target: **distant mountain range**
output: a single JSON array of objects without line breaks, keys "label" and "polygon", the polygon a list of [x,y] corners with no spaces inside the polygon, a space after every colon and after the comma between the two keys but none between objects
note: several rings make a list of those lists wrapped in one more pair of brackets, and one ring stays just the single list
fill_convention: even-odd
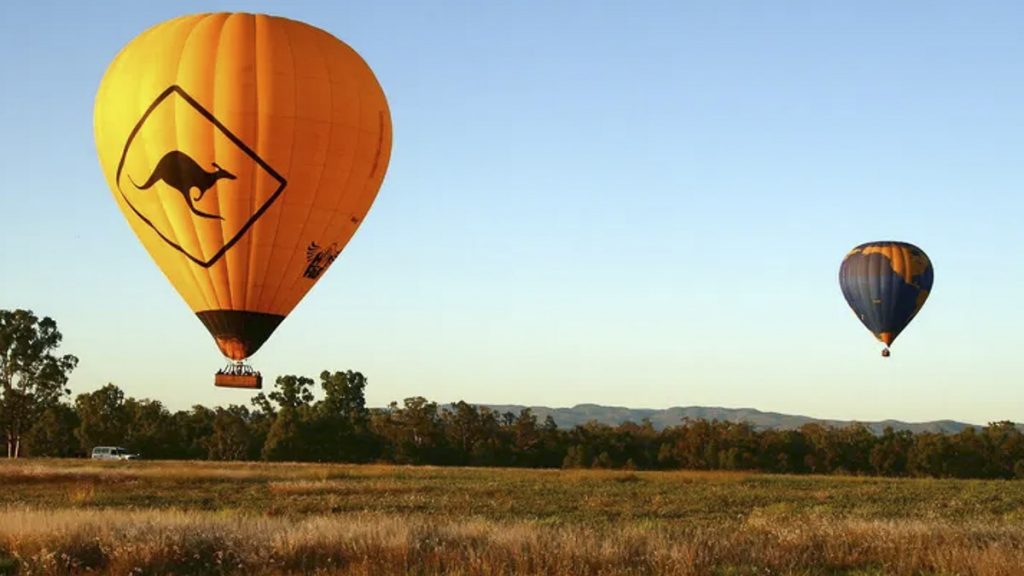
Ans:
[{"label": "distant mountain range", "polygon": [[[805,424],[816,423],[838,427],[849,425],[852,421],[821,419],[797,415],[790,415],[747,408],[730,408],[693,406],[662,409],[643,409],[585,404],[579,404],[570,408],[553,408],[538,406],[529,407],[541,422],[550,414],[559,427],[569,428],[592,421],[614,426],[629,421],[639,423],[648,418],[657,430],[680,424],[684,418],[748,423],[759,429],[795,429]],[[860,422],[877,434],[881,434],[886,427],[891,427],[895,430],[908,430],[915,433],[928,432],[956,433],[973,424],[949,420],[942,420],[914,423],[891,420],[871,422]],[[517,414],[527,406],[515,405],[483,405],[500,412],[512,412]]]}]

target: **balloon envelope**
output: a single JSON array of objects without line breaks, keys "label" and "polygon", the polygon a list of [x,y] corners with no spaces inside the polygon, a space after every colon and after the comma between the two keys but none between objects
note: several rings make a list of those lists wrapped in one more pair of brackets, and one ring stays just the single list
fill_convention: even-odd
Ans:
[{"label": "balloon envelope", "polygon": [[933,267],[928,257],[919,247],[903,242],[872,242],[858,246],[849,252],[842,262],[839,274],[839,281],[845,299],[863,324],[881,341],[888,347],[905,328],[921,309],[928,297],[933,284]]},{"label": "balloon envelope", "polygon": [[258,349],[342,251],[366,215],[384,178],[391,149],[391,120],[385,96],[372,71],[355,51],[328,33],[297,21],[264,15],[219,13],[184,16],[156,25],[132,40],[111,63],[99,87],[94,110],[94,130],[101,166],[118,205],[149,254],[214,337],[223,354],[235,360],[245,359]]}]

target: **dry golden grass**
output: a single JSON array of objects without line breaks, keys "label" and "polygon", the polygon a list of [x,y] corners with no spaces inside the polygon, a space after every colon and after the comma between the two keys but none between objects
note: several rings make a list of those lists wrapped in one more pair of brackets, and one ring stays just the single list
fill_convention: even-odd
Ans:
[{"label": "dry golden grass", "polygon": [[870,573],[912,576],[923,573],[989,576],[1019,575],[1024,564],[1024,528],[911,521],[875,521],[808,518],[799,523],[783,524],[757,517],[698,530],[685,526],[631,524],[619,527],[556,526],[534,522],[498,522],[477,518],[458,521],[368,513],[339,516],[315,516],[298,520],[216,512],[10,509],[0,512],[0,549],[18,561],[24,574],[55,574],[100,571],[116,574],[322,573],[327,574],[666,574],[695,575],[721,573],[750,574],[803,574]]},{"label": "dry golden grass", "polygon": [[161,463],[100,464],[78,461],[0,463],[0,573],[43,574],[517,574],[586,575],[619,574],[862,576],[889,574],[904,576],[932,575],[1005,576],[1024,574],[1024,483],[773,476],[729,474],[419,468],[382,466]]}]

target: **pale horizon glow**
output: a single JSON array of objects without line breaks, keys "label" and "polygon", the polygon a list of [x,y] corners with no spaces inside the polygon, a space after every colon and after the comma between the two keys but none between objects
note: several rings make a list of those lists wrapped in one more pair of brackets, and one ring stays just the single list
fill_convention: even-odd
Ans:
[{"label": "pale horizon glow", "polygon": [[[374,407],[417,395],[439,402],[565,406],[586,403],[642,408],[725,406],[844,420],[958,420],[973,423],[1022,418],[1024,355],[1017,349],[1024,271],[1014,263],[1024,239],[1022,191],[1024,6],[1014,2],[860,2],[842,6],[804,0],[780,6],[750,1],[723,3],[494,3],[189,1],[153,4],[117,0],[97,3],[43,2],[4,6],[0,20],[0,164],[6,180],[0,192],[0,308],[26,308],[55,319],[65,337],[63,350],[82,359],[70,382],[75,395],[114,382],[130,396],[159,399],[170,408],[248,402],[252,393],[213,388],[213,373],[225,364],[210,336],[158,270],[120,215],[100,172],[92,136],[92,100],[106,66],[123,45],[150,25],[181,14],[225,10],[266,11],[318,25],[353,46],[374,69],[389,99],[395,131],[391,165],[376,203],[343,255],[251,361],[270,384],[277,375],[353,369],[368,376],[367,402]],[[840,260],[853,245],[889,238],[923,247],[935,265],[935,288],[922,312],[895,344],[890,360],[848,309],[836,282]]]}]

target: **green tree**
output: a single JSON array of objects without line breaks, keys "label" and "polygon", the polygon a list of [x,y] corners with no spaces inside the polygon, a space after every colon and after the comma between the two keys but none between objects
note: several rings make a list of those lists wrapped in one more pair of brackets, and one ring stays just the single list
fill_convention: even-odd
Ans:
[{"label": "green tree", "polygon": [[265,460],[276,461],[290,460],[294,461],[307,460],[314,451],[308,438],[306,421],[309,404],[313,399],[312,387],[313,379],[300,376],[288,375],[278,377],[275,383],[275,390],[268,395],[269,399],[277,404],[278,409],[274,421],[269,430],[261,455]]},{"label": "green tree", "polygon": [[914,442],[914,437],[912,433],[905,430],[897,432],[888,425],[884,430],[882,435],[875,444],[870,453],[870,462],[876,474],[888,476],[902,476],[907,473],[909,453]]},{"label": "green tree", "polygon": [[423,464],[428,463],[441,464],[446,451],[444,427],[438,411],[438,405],[421,397],[412,397],[404,400],[402,408],[393,402],[385,409],[374,414],[371,423],[373,430],[382,440],[387,451],[386,455],[397,463]]},{"label": "green tree", "polygon": [[471,456],[477,443],[482,441],[484,433],[480,411],[474,406],[462,401],[450,405],[447,409],[443,410],[441,414],[448,445],[452,448],[453,464],[466,465],[471,462]]},{"label": "green tree", "polygon": [[19,310],[0,310],[0,426],[6,438],[8,459],[19,457],[22,437],[45,410],[70,393],[66,386],[69,374],[77,366],[78,360],[74,355],[58,356],[54,354],[60,345],[62,338],[55,321],[47,316],[40,320],[31,311]]},{"label": "green tree", "polygon": [[513,463],[518,466],[538,466],[542,443],[542,436],[537,419],[530,408],[523,408],[512,423],[511,447],[513,454]]},{"label": "green tree", "polygon": [[345,372],[330,372],[325,370],[320,375],[321,384],[325,394],[324,400],[320,404],[320,409],[326,413],[339,418],[352,429],[364,429],[368,426],[369,415],[365,400],[366,377],[359,372],[349,370]]},{"label": "green tree", "polygon": [[809,448],[806,441],[806,437],[798,430],[764,430],[759,433],[758,458],[758,465],[762,470],[783,473],[797,473],[806,472]]},{"label": "green tree", "polygon": [[314,383],[312,379],[306,377],[291,375],[277,377],[275,384],[275,390],[268,395],[270,401],[276,403],[279,410],[292,409],[297,409],[308,406],[313,399],[312,387]]},{"label": "green tree", "polygon": [[262,456],[262,449],[265,444],[271,427],[276,417],[276,411],[270,401],[265,394],[261,393],[251,399],[253,408],[249,413],[248,423],[251,436],[251,446],[255,446],[255,451],[250,453],[250,459],[260,459]]},{"label": "green tree", "polygon": [[547,415],[540,429],[540,444],[538,448],[537,465],[549,468],[556,468],[562,465],[562,463],[568,449],[567,439],[563,431],[559,429],[557,424],[551,415]]},{"label": "green tree", "polygon": [[208,439],[212,435],[215,412],[209,408],[201,405],[193,405],[190,411],[176,411],[171,418],[177,444],[174,449],[175,458],[200,459],[208,456]]},{"label": "green tree", "polygon": [[217,408],[214,419],[212,433],[208,440],[208,457],[213,460],[247,460],[253,453],[254,437],[250,428],[251,413],[245,406],[231,405],[226,408]]},{"label": "green tree", "polygon": [[838,435],[835,428],[819,423],[810,423],[802,425],[799,430],[807,443],[807,452],[804,463],[806,467],[811,473],[820,474],[827,474],[838,470],[841,466],[841,447],[838,442]]},{"label": "green tree", "polygon": [[986,478],[993,477],[987,459],[989,450],[986,437],[974,427],[967,427],[959,433],[948,438],[951,451],[944,463],[944,471],[946,475],[958,478]]},{"label": "green tree", "polygon": [[563,460],[562,465],[563,468],[587,468],[591,466],[592,459],[590,447],[583,445],[574,445],[569,447]]},{"label": "green tree", "polygon": [[159,401],[146,399],[140,400],[129,398],[124,403],[127,424],[124,443],[131,451],[141,454],[143,458],[164,459],[184,456],[181,436],[175,426],[172,415]]},{"label": "green tree", "polygon": [[923,432],[915,435],[913,444],[908,452],[907,463],[908,471],[915,476],[921,476],[944,477],[949,475],[949,468],[953,454],[949,437],[941,433]]},{"label": "green tree", "polygon": [[1016,476],[1016,464],[1024,459],[1024,436],[1013,422],[1006,421],[988,423],[983,432],[984,442],[986,447],[987,477],[1012,478]]},{"label": "green tree", "polygon": [[852,423],[844,427],[831,430],[838,448],[838,456],[834,464],[833,472],[838,470],[850,473],[869,473],[872,469],[870,458],[877,440],[874,434],[865,426],[859,423]]},{"label": "green tree", "polygon": [[365,398],[366,378],[361,373],[349,370],[344,372],[339,371],[335,372],[323,371],[320,375],[320,382],[324,392],[324,399],[316,404],[313,410],[310,433],[318,459],[337,461],[365,461],[371,459],[376,452],[376,443],[369,431],[369,411],[366,407]]},{"label": "green tree", "polygon": [[81,453],[75,431],[79,424],[79,420],[76,412],[73,407],[63,402],[58,402],[46,408],[25,436],[25,442],[28,447],[28,455],[35,457],[70,457]]},{"label": "green tree", "polygon": [[299,461],[306,460],[307,446],[303,439],[303,428],[298,411],[294,409],[286,409],[279,411],[268,433],[262,452],[262,459],[269,461]]},{"label": "green tree", "polygon": [[119,445],[124,444],[128,433],[129,415],[125,405],[125,399],[123,391],[111,382],[94,392],[81,394],[76,397],[75,404],[80,422],[75,434],[79,440],[82,451],[87,454],[96,446],[109,445]]}]

